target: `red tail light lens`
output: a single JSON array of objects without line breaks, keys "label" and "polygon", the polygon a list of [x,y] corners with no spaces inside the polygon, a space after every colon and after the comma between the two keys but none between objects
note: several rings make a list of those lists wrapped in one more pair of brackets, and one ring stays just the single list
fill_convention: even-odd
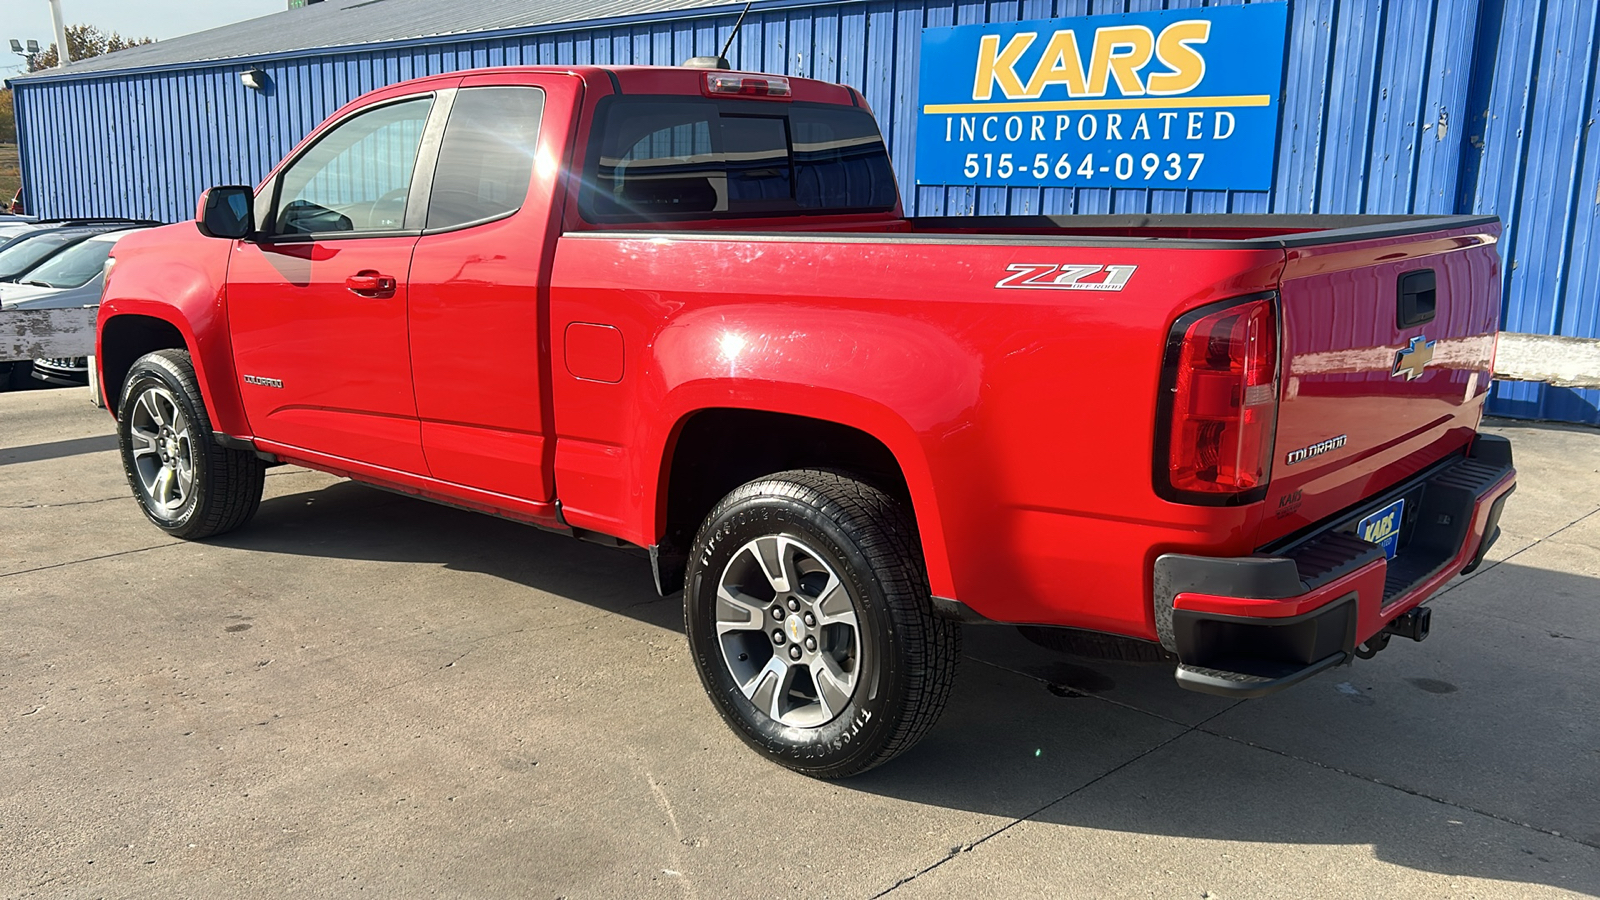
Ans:
[{"label": "red tail light lens", "polygon": [[1169,335],[1165,369],[1170,405],[1165,423],[1167,443],[1164,454],[1158,453],[1157,491],[1168,499],[1191,503],[1231,505],[1254,502],[1264,496],[1271,469],[1278,398],[1278,346],[1274,299],[1267,297],[1230,305],[1219,310],[1203,309],[1180,318]]}]

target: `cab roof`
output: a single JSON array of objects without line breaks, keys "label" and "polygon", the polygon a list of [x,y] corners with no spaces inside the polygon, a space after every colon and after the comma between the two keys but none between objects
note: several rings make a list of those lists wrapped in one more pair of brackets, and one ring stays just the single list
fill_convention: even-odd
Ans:
[{"label": "cab roof", "polygon": [[[381,87],[353,100],[345,109],[382,97],[390,97],[438,87],[446,87],[464,77],[480,78],[502,73],[513,84],[517,75],[567,75],[582,79],[589,88],[621,94],[701,96],[707,73],[762,75],[770,77],[769,73],[670,66],[629,66],[510,66],[479,68],[426,76]],[[798,101],[868,107],[860,94],[848,86],[793,76],[780,76],[789,80],[793,99]]]}]

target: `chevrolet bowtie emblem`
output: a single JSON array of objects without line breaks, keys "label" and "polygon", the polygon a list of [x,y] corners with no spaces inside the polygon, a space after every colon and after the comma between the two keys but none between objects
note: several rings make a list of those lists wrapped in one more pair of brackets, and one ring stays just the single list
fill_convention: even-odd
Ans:
[{"label": "chevrolet bowtie emblem", "polygon": [[1391,377],[1404,375],[1409,382],[1421,376],[1425,367],[1433,360],[1435,341],[1428,341],[1422,336],[1410,338],[1409,346],[1398,351]]}]

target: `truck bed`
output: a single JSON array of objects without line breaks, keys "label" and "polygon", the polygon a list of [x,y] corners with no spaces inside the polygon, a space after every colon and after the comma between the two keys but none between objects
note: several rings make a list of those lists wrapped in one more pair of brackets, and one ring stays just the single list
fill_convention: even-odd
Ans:
[{"label": "truck bed", "polygon": [[1072,215],[920,217],[908,219],[913,235],[1016,236],[1037,239],[1058,238],[1078,245],[1092,239],[1154,241],[1170,247],[1212,246],[1224,241],[1231,246],[1275,247],[1284,249],[1348,241],[1379,239],[1446,229],[1498,224],[1494,216],[1235,214],[1172,214],[1168,215]]},{"label": "truck bed", "polygon": [[[634,491],[670,439],[624,412],[650,408],[667,424],[712,375],[734,379],[692,402],[738,407],[793,390],[792,411],[882,435],[895,458],[925,461],[906,472],[936,595],[958,599],[990,619],[1067,625],[1153,637],[1149,580],[1129,582],[1163,552],[1245,555],[1370,498],[1468,445],[1488,389],[1498,292],[1497,221],[1486,217],[1172,216],[917,218],[835,231],[686,228],[569,232],[560,239],[552,279],[552,334],[575,322],[618,322],[630,377],[615,385],[557,381],[558,477],[569,522],[644,543],[660,525],[659,500]],[[1169,330],[1185,312],[1219,301],[1262,294],[1278,296],[1279,401],[1270,485],[1250,502],[1218,509],[1170,502],[1152,487],[1160,478],[1158,411]],[[1396,328],[1397,273],[1420,268],[1438,272],[1438,318],[1419,328]],[[1005,282],[1038,266],[1053,271],[1120,267],[1133,274],[1115,288],[1010,290]],[[1414,380],[1392,376],[1397,351],[1419,332],[1441,349],[1438,362]],[[1331,442],[1339,447],[1288,462],[1290,453]]]}]

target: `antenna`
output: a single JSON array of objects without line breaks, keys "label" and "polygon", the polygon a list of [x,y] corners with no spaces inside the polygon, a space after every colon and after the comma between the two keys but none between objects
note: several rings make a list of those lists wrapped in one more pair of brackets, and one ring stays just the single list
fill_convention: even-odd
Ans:
[{"label": "antenna", "polygon": [[690,58],[684,62],[683,66],[693,68],[716,69],[726,70],[731,68],[726,55],[737,35],[748,12],[753,4],[753,0],[748,0],[735,23],[733,29],[718,55],[711,57],[699,56]]},{"label": "antenna", "polygon": [[747,0],[745,7],[741,12],[729,37],[722,48],[719,56],[725,59],[728,51],[736,37],[749,10],[754,0]]}]

